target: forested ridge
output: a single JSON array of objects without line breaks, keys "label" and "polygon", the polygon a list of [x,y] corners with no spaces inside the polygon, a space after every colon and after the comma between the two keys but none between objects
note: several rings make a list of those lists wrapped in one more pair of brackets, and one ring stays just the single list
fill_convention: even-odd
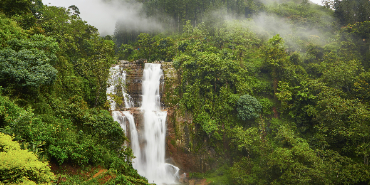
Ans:
[{"label": "forested ridge", "polygon": [[[133,169],[129,159],[134,157],[130,149],[121,145],[127,140],[118,123],[110,116],[106,93],[109,67],[119,59],[132,61],[139,60],[172,62],[178,78],[172,82],[173,91],[166,92],[164,99],[165,105],[181,114],[192,114],[192,122],[186,125],[193,130],[188,152],[205,155],[215,168],[203,173],[190,173],[190,178],[205,178],[212,184],[370,184],[369,158],[370,152],[370,44],[370,3],[366,0],[324,0],[324,6],[315,5],[306,0],[185,0],[119,1],[141,3],[143,7],[142,17],[158,19],[163,29],[143,32],[126,27],[118,20],[114,35],[102,37],[95,28],[80,18],[78,6],[71,6],[67,9],[44,5],[38,0],[23,0],[19,1],[3,0],[0,5],[0,157],[0,183],[30,183],[145,184],[149,183]],[[75,174],[50,169],[50,163],[61,168],[68,166],[77,166],[82,172]],[[108,169],[101,179],[88,177],[88,170],[92,171],[98,167]],[[19,163],[9,165],[13,159],[11,154],[16,152],[25,154],[19,157]],[[32,165],[21,160],[35,161]]]}]

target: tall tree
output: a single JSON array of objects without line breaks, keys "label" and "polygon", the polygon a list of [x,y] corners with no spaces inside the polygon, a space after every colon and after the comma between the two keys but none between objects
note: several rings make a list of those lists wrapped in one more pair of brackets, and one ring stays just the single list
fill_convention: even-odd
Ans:
[{"label": "tall tree", "polygon": [[367,0],[334,0],[334,3],[335,15],[340,21],[342,25],[353,24],[357,22],[361,22],[365,21],[370,20],[370,2]]}]

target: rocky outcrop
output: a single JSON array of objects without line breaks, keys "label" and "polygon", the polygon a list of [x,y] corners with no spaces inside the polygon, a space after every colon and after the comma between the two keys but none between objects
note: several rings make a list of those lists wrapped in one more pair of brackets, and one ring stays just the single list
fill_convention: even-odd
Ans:
[{"label": "rocky outcrop", "polygon": [[181,169],[180,173],[199,172],[203,173],[213,168],[217,164],[210,162],[209,158],[215,154],[206,148],[196,151],[194,149],[196,145],[199,145],[198,141],[194,138],[197,131],[193,122],[192,114],[186,113],[181,113],[174,108],[169,108],[167,116],[167,128],[166,155],[174,161],[174,164]]},{"label": "rocky outcrop", "polygon": [[142,89],[142,80],[144,64],[147,61],[137,60],[139,61],[130,62],[122,60],[118,63],[126,72],[126,88],[125,88],[128,94],[133,98],[134,106],[135,107],[140,107],[141,101],[142,101],[141,97]]}]

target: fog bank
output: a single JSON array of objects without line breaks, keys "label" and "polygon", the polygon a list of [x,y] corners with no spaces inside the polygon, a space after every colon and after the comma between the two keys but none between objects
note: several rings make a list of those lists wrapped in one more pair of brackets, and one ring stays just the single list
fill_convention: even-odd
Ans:
[{"label": "fog bank", "polygon": [[146,32],[147,31],[158,31],[163,29],[163,26],[154,18],[147,18],[145,14],[142,13],[143,8],[143,4],[133,1],[126,1],[112,0],[108,2],[104,2],[101,0],[62,0],[64,1],[56,0],[43,0],[43,4],[50,6],[56,6],[68,8],[70,5],[74,5],[78,7],[80,12],[80,17],[84,20],[89,24],[95,26],[99,31],[101,35],[111,35],[114,33],[116,22],[118,21],[128,29],[133,29],[133,30]]}]

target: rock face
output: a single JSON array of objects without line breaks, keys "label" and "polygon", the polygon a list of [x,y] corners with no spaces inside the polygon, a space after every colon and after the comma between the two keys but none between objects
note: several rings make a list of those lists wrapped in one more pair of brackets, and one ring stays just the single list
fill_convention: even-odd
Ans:
[{"label": "rock face", "polygon": [[195,151],[194,146],[198,145],[197,141],[195,140],[194,136],[197,131],[196,127],[194,125],[192,115],[187,113],[181,113],[174,108],[174,109],[169,108],[167,111],[167,131],[166,152],[167,156],[173,160],[175,165],[180,168],[181,172],[189,173],[190,172],[205,172],[213,168],[217,164],[210,162],[209,158],[215,154],[210,149],[204,148],[201,150]]},{"label": "rock face", "polygon": [[[161,79],[162,85],[160,89],[161,103],[166,110],[167,114],[166,156],[167,162],[175,165],[181,169],[180,174],[187,174],[190,172],[204,172],[212,168],[212,165],[207,160],[211,153],[207,152],[197,153],[192,150],[192,146],[196,145],[193,136],[196,131],[191,114],[180,112],[177,105],[176,106],[178,98],[175,92],[175,89],[179,83],[180,79],[176,75],[176,71],[173,67],[171,62],[157,62],[161,64],[164,75],[163,79]],[[140,60],[132,62],[124,61],[119,61],[119,65],[127,72],[126,81],[126,91],[132,98],[134,102],[134,108],[125,109],[121,106],[121,110],[130,111],[134,117],[137,130],[139,131],[139,135],[143,128],[143,122],[140,109],[142,98],[142,79],[145,60]],[[187,179],[186,175],[183,179]]]},{"label": "rock face", "polygon": [[119,65],[124,69],[125,69],[127,74],[126,79],[126,90],[129,95],[133,98],[134,106],[135,107],[140,107],[141,101],[142,101],[141,97],[142,89],[142,82],[143,70],[145,61],[140,60],[138,61],[131,62],[120,60]]},{"label": "rock face", "polygon": [[[126,79],[126,88],[125,88],[127,92],[132,98],[134,103],[134,107],[141,107],[142,97],[142,82],[143,72],[144,66],[147,61],[145,60],[139,60],[132,62],[121,60],[118,64],[124,69],[125,69],[127,74]],[[167,75],[170,76],[168,77],[175,75],[174,70],[171,69],[173,63],[157,62],[155,63],[161,63],[163,71],[171,71],[168,73],[164,73],[165,75],[166,76],[161,79],[161,84],[163,84],[160,91],[162,105],[164,105],[162,98],[165,90],[164,89],[164,82]]]}]

